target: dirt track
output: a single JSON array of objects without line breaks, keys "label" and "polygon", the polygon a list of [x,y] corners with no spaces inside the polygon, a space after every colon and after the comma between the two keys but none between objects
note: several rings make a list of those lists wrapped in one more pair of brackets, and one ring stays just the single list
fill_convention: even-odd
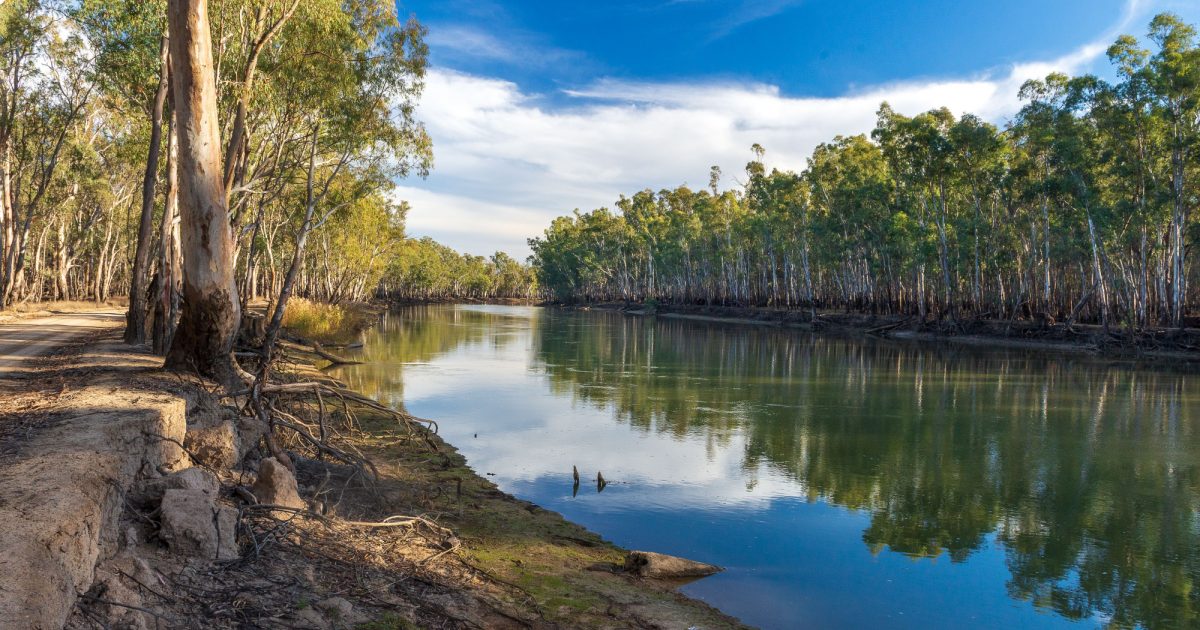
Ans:
[{"label": "dirt track", "polygon": [[31,370],[26,359],[45,355],[57,348],[90,334],[119,326],[123,319],[123,313],[111,309],[82,313],[69,313],[18,320],[0,325],[0,379],[23,375]]}]

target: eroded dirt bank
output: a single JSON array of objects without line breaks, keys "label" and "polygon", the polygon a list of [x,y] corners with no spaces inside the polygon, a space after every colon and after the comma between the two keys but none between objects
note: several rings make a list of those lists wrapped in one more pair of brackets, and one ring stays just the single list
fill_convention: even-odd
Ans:
[{"label": "eroded dirt bank", "polygon": [[[242,400],[217,397],[211,385],[159,372],[157,358],[119,343],[114,330],[40,364],[36,373],[0,388],[0,626],[18,628],[187,628],[238,627],[312,628],[739,627],[737,621],[674,591],[670,585],[621,573],[625,552],[553,513],[504,494],[468,467],[462,457],[436,435],[354,401],[299,393],[275,401],[293,423],[353,457],[351,463],[293,436],[283,444],[296,469],[294,478],[261,448],[261,427],[239,410]],[[310,366],[317,357],[291,352],[291,379],[308,382],[325,378]]]}]

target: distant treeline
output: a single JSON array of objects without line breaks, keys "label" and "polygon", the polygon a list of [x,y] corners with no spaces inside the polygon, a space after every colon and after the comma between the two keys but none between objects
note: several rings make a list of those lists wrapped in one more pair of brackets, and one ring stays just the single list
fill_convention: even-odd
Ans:
[{"label": "distant treeline", "polygon": [[461,254],[428,238],[406,240],[392,257],[380,284],[380,296],[408,300],[445,300],[457,298],[486,299],[532,299],[538,296],[536,277],[533,269],[502,252],[497,252],[490,257]]},{"label": "distant treeline", "polygon": [[1132,37],[1123,35],[1107,51],[1118,78],[1113,84],[1095,77],[1054,74],[1021,87],[1022,109],[1002,130],[969,113],[956,118],[944,107],[909,118],[883,103],[871,135],[839,136],[817,147],[802,173],[765,170],[762,146],[754,145],[743,189],[719,191],[720,170],[713,166],[709,190],[644,190],[616,202],[617,213],[604,209],[557,218],[541,237],[530,240],[540,284],[563,300],[648,300],[805,308],[843,308],[934,317],[1040,317],[1138,327],[1182,324],[1196,295],[1191,282],[1197,271],[1191,250],[1200,233],[1191,213],[1200,200],[1200,55],[1195,28],[1169,13],[1150,22],[1148,50]]}]

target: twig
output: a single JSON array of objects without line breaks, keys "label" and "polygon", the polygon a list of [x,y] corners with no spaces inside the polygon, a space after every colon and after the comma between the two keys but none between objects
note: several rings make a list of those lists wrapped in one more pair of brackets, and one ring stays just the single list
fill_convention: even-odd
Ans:
[{"label": "twig", "polygon": [[139,606],[127,604],[105,599],[85,593],[80,595],[80,598],[106,605],[119,607],[138,611],[153,616],[157,620],[161,619],[173,623],[177,623],[176,619]]}]

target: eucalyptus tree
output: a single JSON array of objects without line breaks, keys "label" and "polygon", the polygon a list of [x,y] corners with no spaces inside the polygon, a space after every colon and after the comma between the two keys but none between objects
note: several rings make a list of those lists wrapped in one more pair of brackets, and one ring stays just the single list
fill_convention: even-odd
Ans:
[{"label": "eucalyptus tree", "polygon": [[817,259],[825,271],[825,283],[828,291],[827,300],[838,305],[850,307],[869,307],[878,297],[878,273],[886,262],[874,246],[889,222],[890,180],[882,150],[863,135],[849,137],[837,136],[833,142],[819,145],[810,159],[805,174],[811,193],[812,204],[816,210],[821,241]]},{"label": "eucalyptus tree", "polygon": [[1118,78],[1111,84],[1090,76],[1051,75],[1021,87],[1022,109],[1002,130],[967,112],[956,116],[943,107],[909,117],[882,103],[871,136],[839,136],[816,147],[802,174],[767,170],[761,145],[755,144],[743,188],[720,191],[719,168],[710,172],[710,190],[694,193],[684,188],[619,198],[615,213],[599,210],[556,220],[542,237],[530,240],[541,285],[565,300],[612,298],[784,307],[841,308],[912,314],[925,321],[930,311],[956,322],[965,316],[1126,325],[1134,330],[1151,325],[1183,325],[1196,296],[1187,281],[1197,270],[1190,254],[1197,227],[1192,214],[1200,169],[1200,49],[1194,29],[1168,13],[1150,22],[1148,51],[1133,37],[1123,36],[1108,50]]},{"label": "eucalyptus tree", "polygon": [[1197,173],[1195,158],[1198,154],[1196,146],[1200,139],[1200,48],[1195,27],[1182,22],[1177,15],[1166,13],[1155,16],[1150,25],[1149,37],[1159,48],[1149,59],[1151,93],[1167,127],[1170,152],[1169,187],[1172,211],[1169,235],[1170,251],[1169,300],[1171,323],[1181,325],[1186,305],[1187,273],[1185,262],[1187,245],[1185,233],[1190,214],[1189,195],[1194,195]]},{"label": "eucalyptus tree", "polygon": [[282,57],[288,61],[290,72],[280,74],[276,90],[308,112],[299,119],[307,137],[300,146],[307,155],[299,190],[294,194],[303,213],[297,217],[292,257],[268,324],[264,355],[267,359],[301,266],[309,234],[324,225],[334,214],[366,197],[390,189],[394,180],[414,171],[424,175],[431,164],[430,139],[414,116],[415,100],[421,93],[427,54],[423,27],[415,21],[399,22],[394,5],[383,0],[357,0],[340,10],[323,16],[327,19],[297,22]]},{"label": "eucalyptus tree", "polygon": [[[899,290],[898,302],[902,305],[907,302],[916,304],[922,320],[926,317],[926,268],[925,253],[922,246],[926,221],[925,206],[917,202],[920,189],[917,177],[917,162],[910,154],[911,144],[908,140],[911,118],[898,113],[885,100],[877,111],[876,124],[870,136],[878,145],[892,175],[890,203],[893,227],[907,231],[906,238],[901,240],[910,245],[911,251],[899,252],[900,276],[912,275],[911,289],[907,293],[912,296],[907,300],[904,289]],[[916,227],[912,226],[915,217]]]},{"label": "eucalyptus tree", "polygon": [[28,97],[29,85],[37,76],[36,54],[48,31],[48,19],[39,0],[14,0],[0,5],[0,67],[3,75],[0,81],[0,309],[7,305],[20,278],[17,268],[17,261],[21,247],[20,217],[14,205],[15,161],[13,142],[23,113],[30,102]]},{"label": "eucalyptus tree", "polygon": [[[246,153],[247,118],[254,93],[259,61],[264,51],[292,18],[302,0],[259,0],[239,6],[237,2],[225,6],[230,9],[253,14],[248,27],[236,31],[244,59],[237,77],[237,103],[226,149],[223,171],[223,179],[227,197],[231,193],[236,181],[244,176]],[[337,12],[337,7],[330,7],[328,2],[310,2],[310,6],[317,7],[317,12]]]},{"label": "eucalyptus tree", "polygon": [[[955,118],[947,108],[940,108],[918,115],[909,122],[907,139],[909,155],[916,165],[917,179],[921,187],[918,197],[924,214],[933,216],[938,238],[938,254],[941,272],[943,295],[941,310],[953,317],[956,279],[951,275],[949,223],[952,219],[952,212],[949,185],[953,169],[954,151],[949,135]],[[935,204],[935,211],[925,210],[926,204]]]},{"label": "eucalyptus tree", "polygon": [[178,144],[178,186],[183,258],[183,306],[178,327],[173,336],[166,360],[167,368],[193,371],[231,388],[239,382],[239,372],[232,353],[241,313],[234,277],[234,243],[230,228],[228,208],[221,176],[220,134],[217,117],[217,96],[207,0],[174,0],[168,4],[168,16],[172,87]]},{"label": "eucalyptus tree", "polygon": [[153,244],[154,214],[168,85],[168,49],[165,1],[133,2],[127,0],[85,0],[74,7],[70,13],[95,52],[94,73],[99,87],[110,101],[114,109],[140,113],[150,125],[142,180],[141,201],[136,244],[129,286],[129,307],[126,317],[125,341],[129,343],[142,343],[146,340],[147,290]]},{"label": "eucalyptus tree", "polygon": [[1164,194],[1161,161],[1158,157],[1163,143],[1163,125],[1154,112],[1150,70],[1146,63],[1150,55],[1132,36],[1122,36],[1106,51],[1121,81],[1112,85],[1103,85],[1095,92],[1091,112],[1099,128],[1098,138],[1104,155],[1101,164],[1106,176],[1106,188],[1111,197],[1109,202],[1117,214],[1127,217],[1128,233],[1116,244],[1121,252],[1127,252],[1130,262],[1128,266],[1129,286],[1134,288],[1130,296],[1135,326],[1146,326],[1157,309],[1152,302],[1153,289],[1150,280],[1154,260],[1158,257],[1160,239],[1153,232],[1163,221],[1156,199]]},{"label": "eucalyptus tree", "polygon": [[948,131],[955,166],[951,174],[958,187],[965,188],[973,211],[970,223],[973,265],[972,282],[972,308],[978,313],[984,302],[984,262],[981,247],[986,247],[987,230],[988,226],[984,221],[984,204],[994,204],[996,196],[992,194],[1003,174],[1005,145],[996,127],[971,114],[964,114]]},{"label": "eucalyptus tree", "polygon": [[31,228],[51,209],[71,194],[60,178],[64,152],[69,150],[75,128],[85,117],[95,94],[94,77],[90,69],[89,52],[77,29],[62,20],[61,13],[38,1],[13,2],[0,13],[3,20],[6,74],[2,93],[5,109],[0,125],[0,150],[4,151],[3,223],[4,227],[4,286],[0,304],[5,304],[17,294],[26,292],[25,279]]},{"label": "eucalyptus tree", "polygon": [[381,294],[389,298],[402,300],[433,301],[459,298],[488,299],[532,299],[540,295],[532,267],[521,263],[500,251],[489,257],[461,254],[426,237],[419,239],[405,239],[398,244],[396,255],[390,257],[381,281]]}]

